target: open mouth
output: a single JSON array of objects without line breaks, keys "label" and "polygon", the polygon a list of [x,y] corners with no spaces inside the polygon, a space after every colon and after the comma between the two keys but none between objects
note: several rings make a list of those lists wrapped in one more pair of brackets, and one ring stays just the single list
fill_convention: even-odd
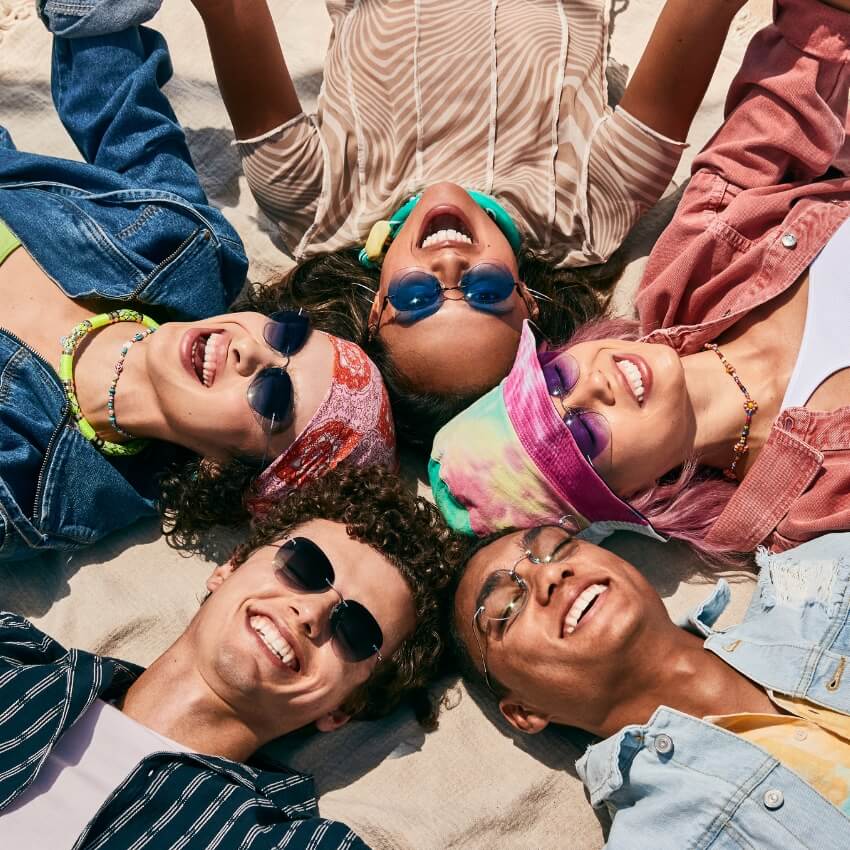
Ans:
[{"label": "open mouth", "polygon": [[576,599],[570,607],[565,617],[563,625],[562,636],[567,636],[572,634],[579,628],[587,614],[592,610],[602,595],[608,588],[608,584],[593,584],[586,588]]},{"label": "open mouth", "polygon": [[614,357],[615,365],[624,377],[631,392],[638,404],[642,405],[648,393],[651,384],[650,371],[642,358],[636,359],[621,357]]},{"label": "open mouth", "polygon": [[437,246],[458,245],[472,245],[474,241],[470,226],[461,216],[453,212],[445,211],[436,211],[426,220],[423,232],[418,243],[420,248],[426,249]]},{"label": "open mouth", "polygon": [[215,381],[216,375],[226,347],[226,342],[221,331],[200,334],[194,342],[191,351],[191,363],[197,378],[205,387],[211,387]]},{"label": "open mouth", "polygon": [[252,614],[249,619],[249,625],[258,637],[260,641],[281,664],[294,672],[299,672],[301,668],[300,663],[292,646],[284,637],[271,619],[261,614]]}]

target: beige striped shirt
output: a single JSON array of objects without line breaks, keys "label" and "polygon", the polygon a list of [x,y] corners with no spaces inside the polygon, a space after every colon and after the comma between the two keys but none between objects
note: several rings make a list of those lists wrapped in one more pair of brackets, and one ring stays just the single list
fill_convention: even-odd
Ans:
[{"label": "beige striped shirt", "polygon": [[608,0],[326,0],[333,28],[316,115],[302,114],[258,138],[238,143],[248,181],[262,209],[279,227],[284,243],[296,260],[362,243],[375,221],[387,218],[412,194],[433,183],[446,180],[496,196],[513,215],[526,244],[559,265],[580,266],[604,261],[619,245],[641,214],[660,197],[674,172],[684,145],[661,136],[607,101]]}]

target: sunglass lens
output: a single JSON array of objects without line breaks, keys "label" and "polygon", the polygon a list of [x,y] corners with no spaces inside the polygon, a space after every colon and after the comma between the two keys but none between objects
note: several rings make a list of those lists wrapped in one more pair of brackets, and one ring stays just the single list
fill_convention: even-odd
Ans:
[{"label": "sunglass lens", "polygon": [[544,351],[537,356],[541,365],[541,369],[549,394],[556,397],[564,397],[573,391],[579,379],[579,365],[573,356],[566,352],[559,352]]},{"label": "sunglass lens", "polygon": [[290,419],[292,407],[292,384],[291,379],[285,370],[278,368],[267,368],[262,371],[252,380],[247,393],[248,402],[252,409],[263,421],[269,427],[276,427],[285,425]]},{"label": "sunglass lens", "polygon": [[507,267],[501,265],[489,263],[483,263],[474,267],[463,276],[462,286],[466,299],[474,306],[481,309],[486,309],[492,305],[497,305],[507,300],[511,295],[516,285],[513,275]]},{"label": "sunglass lens", "polygon": [[275,560],[275,565],[284,575],[290,583],[301,589],[313,592],[325,591],[334,580],[334,571],[328,558],[318,546],[307,538],[296,537],[285,542],[278,550]]},{"label": "sunglass lens", "polygon": [[264,338],[269,346],[287,356],[291,355],[302,347],[310,330],[309,316],[305,312],[285,310],[271,314],[264,330]]},{"label": "sunglass lens", "polygon": [[410,271],[402,274],[399,278],[392,280],[388,288],[387,298],[399,315],[402,321],[406,320],[413,321],[435,312],[440,302],[441,292],[439,282],[434,276],[421,271]]},{"label": "sunglass lens", "polygon": [[383,636],[379,625],[367,608],[355,601],[347,600],[336,608],[331,618],[331,625],[336,643],[341,654],[349,661],[358,662],[370,657],[380,648],[383,642]]},{"label": "sunglass lens", "polygon": [[608,454],[611,443],[611,436],[610,427],[605,417],[597,412],[583,409],[569,409],[563,417],[564,423],[569,430],[575,441],[581,454],[590,461],[594,461],[603,456]]}]

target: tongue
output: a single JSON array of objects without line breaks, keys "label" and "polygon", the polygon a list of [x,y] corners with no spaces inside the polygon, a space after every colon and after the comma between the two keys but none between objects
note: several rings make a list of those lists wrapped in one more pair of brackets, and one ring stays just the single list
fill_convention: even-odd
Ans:
[{"label": "tongue", "polygon": [[437,215],[429,224],[425,238],[442,230],[455,230],[465,235],[469,236],[465,225],[457,216],[448,213]]}]

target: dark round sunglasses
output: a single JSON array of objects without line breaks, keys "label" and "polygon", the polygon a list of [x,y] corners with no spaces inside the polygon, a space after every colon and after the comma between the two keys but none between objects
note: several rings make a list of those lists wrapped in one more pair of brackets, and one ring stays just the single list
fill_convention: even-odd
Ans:
[{"label": "dark round sunglasses", "polygon": [[375,326],[380,328],[380,320],[387,303],[391,303],[396,311],[396,321],[402,324],[412,324],[437,312],[446,299],[445,292],[459,291],[463,300],[476,310],[497,314],[506,312],[510,307],[506,303],[518,285],[510,269],[499,263],[486,262],[475,265],[464,273],[458,285],[449,287],[443,285],[437,277],[420,269],[410,269],[401,271],[391,280]]},{"label": "dark round sunglasses", "polygon": [[340,598],[330,614],[330,624],[333,648],[340,657],[351,662],[360,662],[376,654],[379,661],[383,660],[380,651],[383,641],[383,635],[379,624],[366,607],[357,601],[344,599],[334,586],[335,573],[328,557],[316,543],[305,537],[293,537],[280,546],[274,560],[275,568],[286,582],[301,592],[318,593],[333,591]]},{"label": "dark round sunglasses", "polygon": [[268,435],[288,425],[292,417],[293,403],[292,380],[287,371],[288,359],[303,346],[310,332],[310,318],[304,311],[300,309],[296,311],[284,310],[270,315],[264,329],[264,339],[269,346],[287,358],[283,366],[263,368],[252,380],[247,392],[248,402],[264,432]]}]

